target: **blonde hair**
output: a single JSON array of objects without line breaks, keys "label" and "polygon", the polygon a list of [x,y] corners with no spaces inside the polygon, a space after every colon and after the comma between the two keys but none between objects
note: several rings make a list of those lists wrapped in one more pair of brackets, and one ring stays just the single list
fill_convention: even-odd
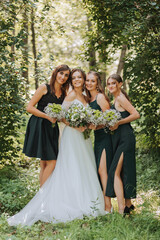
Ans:
[{"label": "blonde hair", "polygon": [[[94,71],[89,71],[87,74],[87,75],[92,74],[96,77],[97,83],[97,87],[98,89],[97,90],[98,92],[103,94],[108,102],[110,106],[110,100],[108,96],[107,97],[101,83],[101,78],[99,73]],[[90,100],[91,96],[90,92],[86,89],[87,96],[88,96]]]}]

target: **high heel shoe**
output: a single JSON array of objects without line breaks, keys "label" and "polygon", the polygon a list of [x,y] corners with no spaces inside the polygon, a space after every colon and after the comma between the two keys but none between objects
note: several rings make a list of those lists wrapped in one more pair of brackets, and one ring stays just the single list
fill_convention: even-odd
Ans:
[{"label": "high heel shoe", "polygon": [[126,215],[130,215],[130,208],[126,206],[124,209],[123,216],[124,218]]},{"label": "high heel shoe", "polygon": [[105,211],[106,214],[110,214],[113,213],[114,209],[113,211],[113,206],[111,206],[111,210],[109,211]]},{"label": "high heel shoe", "polygon": [[132,211],[136,208],[135,207],[133,204],[129,207],[130,211]]}]

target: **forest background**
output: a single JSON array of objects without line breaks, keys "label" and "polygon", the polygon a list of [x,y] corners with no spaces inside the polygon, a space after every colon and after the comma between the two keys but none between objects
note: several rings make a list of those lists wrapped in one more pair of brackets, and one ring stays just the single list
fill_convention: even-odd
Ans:
[{"label": "forest background", "polygon": [[[160,179],[160,70],[160,0],[130,0],[126,1],[106,0],[71,0],[54,1],[48,0],[1,0],[0,7],[0,35],[0,131],[0,225],[2,239],[119,239],[157,239],[160,235],[159,225],[160,207],[159,191]],[[133,104],[141,114],[141,118],[132,124],[135,130],[137,141],[137,180],[138,196],[135,202],[136,211],[129,219],[123,219],[116,213],[111,216],[101,217],[95,219],[87,218],[70,223],[57,225],[37,223],[30,229],[12,228],[7,225],[6,220],[7,216],[16,213],[32,198],[39,187],[38,183],[39,159],[29,159],[22,154],[22,149],[27,121],[29,117],[24,108],[35,90],[41,83],[49,82],[51,73],[56,66],[63,63],[68,64],[71,68],[80,67],[87,72],[92,69],[100,72],[104,89],[106,78],[111,74],[116,72],[123,77],[125,89],[128,93]],[[114,207],[117,208],[117,202],[113,200]]]}]

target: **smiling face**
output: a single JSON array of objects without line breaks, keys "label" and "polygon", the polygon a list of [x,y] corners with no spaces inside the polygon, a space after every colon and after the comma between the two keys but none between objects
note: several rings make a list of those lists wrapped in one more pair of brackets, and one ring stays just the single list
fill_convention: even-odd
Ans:
[{"label": "smiling face", "polygon": [[122,85],[122,82],[119,83],[118,81],[113,78],[109,78],[107,82],[107,87],[110,93],[113,94],[114,94],[119,91]]},{"label": "smiling face", "polygon": [[97,78],[93,73],[89,73],[88,75],[87,73],[85,84],[87,90],[89,91],[93,91],[97,89],[97,83],[98,85]]},{"label": "smiling face", "polygon": [[56,78],[56,82],[60,84],[61,85],[62,85],[68,80],[70,72],[69,70],[62,70],[64,71],[59,71],[57,74]]},{"label": "smiling face", "polygon": [[77,71],[75,71],[72,75],[72,84],[73,88],[83,88],[84,83],[84,79],[81,72]]}]

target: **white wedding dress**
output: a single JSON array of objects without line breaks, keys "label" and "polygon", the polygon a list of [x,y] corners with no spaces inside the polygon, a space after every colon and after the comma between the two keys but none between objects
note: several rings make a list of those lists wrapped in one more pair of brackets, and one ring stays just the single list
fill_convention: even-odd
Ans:
[{"label": "white wedding dress", "polygon": [[[40,220],[44,222],[52,222],[54,223],[70,221],[77,218],[80,219],[86,216],[96,216],[105,214],[104,207],[104,197],[99,182],[97,174],[94,154],[91,141],[90,139],[85,140],[82,133],[70,127],[66,126],[63,131],[61,139],[59,152],[55,169],[51,175],[33,198],[21,211],[7,220],[10,226],[21,224],[22,225],[31,225]],[[81,103],[77,98],[74,102],[79,101],[77,102]],[[70,102],[64,102],[63,106]]]}]

